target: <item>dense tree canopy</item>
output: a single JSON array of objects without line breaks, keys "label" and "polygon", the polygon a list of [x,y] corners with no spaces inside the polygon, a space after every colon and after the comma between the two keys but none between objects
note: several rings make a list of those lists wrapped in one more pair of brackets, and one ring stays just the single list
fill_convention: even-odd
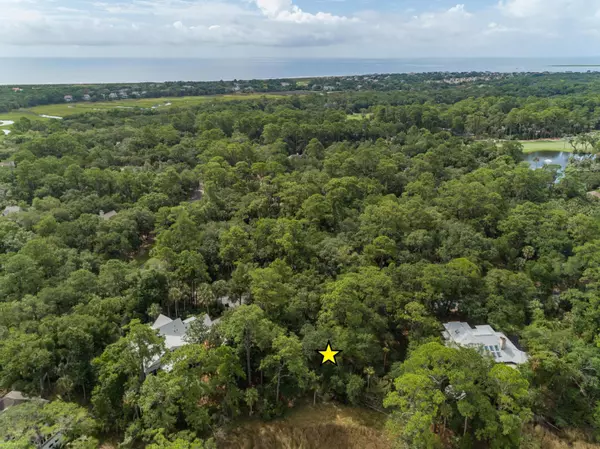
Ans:
[{"label": "dense tree canopy", "polygon": [[[32,123],[23,118],[0,144],[1,157],[14,163],[0,167],[0,206],[18,205],[22,210],[0,217],[0,387],[68,402],[52,402],[33,414],[18,406],[0,419],[25,423],[11,441],[29,437],[29,420],[62,426],[43,412],[49,407],[76,407],[71,438],[83,447],[104,432],[119,436],[126,445],[145,444],[149,447],[213,448],[221,429],[242,416],[276,417],[300,401],[334,401],[388,408],[390,431],[397,442],[411,448],[462,447],[518,448],[526,424],[534,420],[554,429],[579,428],[592,438],[600,425],[600,224],[600,203],[585,193],[600,186],[599,164],[593,157],[572,161],[563,175],[548,166],[531,171],[516,140],[497,142],[489,139],[586,135],[588,153],[599,148],[593,134],[581,134],[599,128],[597,78],[594,74],[497,76],[463,73],[464,82],[448,83],[449,74],[376,76],[382,87],[349,79],[311,80],[308,91],[334,84],[343,92],[212,102],[184,109],[116,110],[71,116],[61,121]],[[441,323],[451,320],[490,325],[520,342],[531,359],[517,370],[499,364],[475,350],[447,348],[440,343]],[[173,318],[197,316],[186,345],[163,356],[164,369],[149,375],[145,368],[164,353],[164,340],[148,325],[161,313]],[[337,365],[322,365],[318,352],[329,341],[341,351]],[[189,84],[205,93],[222,93],[233,84],[212,83],[204,86]],[[185,90],[185,83],[156,87],[159,96]],[[282,90],[281,82],[272,81],[255,90]],[[30,99],[28,105],[55,100],[49,86],[46,99]],[[209,329],[203,321],[205,313],[218,322]]]}]

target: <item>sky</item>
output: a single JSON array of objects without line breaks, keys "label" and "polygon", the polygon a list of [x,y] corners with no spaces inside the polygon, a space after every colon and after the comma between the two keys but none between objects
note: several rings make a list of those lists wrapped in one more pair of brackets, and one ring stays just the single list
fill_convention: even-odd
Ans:
[{"label": "sky", "polygon": [[289,57],[400,58],[427,57],[515,57],[600,56],[600,0],[467,0],[463,3],[446,0],[0,0],[0,56],[105,57],[204,57],[215,58]]}]

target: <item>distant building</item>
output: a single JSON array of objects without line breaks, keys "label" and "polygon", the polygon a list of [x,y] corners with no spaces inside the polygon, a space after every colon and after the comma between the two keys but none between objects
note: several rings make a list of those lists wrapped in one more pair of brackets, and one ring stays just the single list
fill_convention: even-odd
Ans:
[{"label": "distant building", "polygon": [[109,99],[118,99],[118,94],[113,92],[109,94]]},{"label": "distant building", "polygon": [[[191,317],[183,321],[179,318],[173,320],[166,316],[161,314],[150,327],[157,330],[159,335],[165,337],[165,346],[167,350],[172,351],[187,344],[185,339],[189,325],[196,320],[196,317]],[[146,374],[155,372],[162,367],[161,362],[162,355],[156,357],[148,363],[145,369]],[[203,323],[207,328],[211,328],[219,319],[212,320],[206,313],[203,318]],[[171,368],[165,365],[164,369],[168,370]]]},{"label": "distant building", "polygon": [[3,216],[7,216],[11,214],[21,212],[21,208],[18,206],[8,206],[3,210],[2,215]]},{"label": "distant building", "polygon": [[107,220],[109,220],[118,214],[115,210],[110,211],[106,213],[105,212],[101,210],[99,213],[99,215],[102,219]]},{"label": "distant building", "polygon": [[72,102],[73,100],[73,96],[71,95],[65,95],[64,98],[65,102]]},{"label": "distant building", "polygon": [[15,162],[13,161],[8,161],[4,162],[0,162],[0,167],[15,168]]},{"label": "distant building", "polygon": [[587,195],[594,198],[599,199],[600,199],[600,192],[596,191],[589,191],[591,192],[587,192]]},{"label": "distant building", "polygon": [[190,200],[190,202],[193,202],[201,200],[205,192],[204,184],[200,181],[198,187],[194,191]]},{"label": "distant building", "polygon": [[19,391],[11,391],[0,399],[0,412],[1,412],[11,407],[27,402],[31,400],[30,398],[25,396]]},{"label": "distant building", "polygon": [[43,436],[40,441],[36,442],[36,446],[40,449],[58,449],[63,447],[63,434],[60,432],[46,437],[45,440]]},{"label": "distant building", "polygon": [[[227,309],[234,309],[240,306],[240,302],[234,301],[231,300],[229,296],[224,296],[220,298],[218,298],[218,302],[219,302]],[[246,299],[248,298],[242,298],[242,300]]]},{"label": "distant building", "polygon": [[12,90],[14,92],[22,92],[23,90],[22,88],[18,87],[13,87]]},{"label": "distant building", "polygon": [[84,94],[82,98],[85,101],[89,101],[91,100],[91,96],[88,94]]},{"label": "distant building", "polygon": [[497,363],[504,363],[510,365],[517,365],[526,363],[528,359],[528,355],[519,349],[502,332],[496,332],[490,325],[479,325],[472,329],[469,324],[464,322],[451,322],[443,324],[445,330],[442,334],[448,346],[456,346],[478,348],[493,356]]},{"label": "distant building", "polygon": [[[53,434],[43,434],[38,431],[35,436],[31,438],[31,442],[35,447],[37,449],[60,449],[63,445],[63,434],[59,431]],[[33,400],[42,403],[48,403],[48,401],[40,398],[31,398],[24,395],[19,391],[11,391],[0,399],[0,413],[1,413],[8,409]]]},{"label": "distant building", "polygon": [[284,87],[289,87],[290,85],[290,83],[288,82],[281,82],[281,86]]}]

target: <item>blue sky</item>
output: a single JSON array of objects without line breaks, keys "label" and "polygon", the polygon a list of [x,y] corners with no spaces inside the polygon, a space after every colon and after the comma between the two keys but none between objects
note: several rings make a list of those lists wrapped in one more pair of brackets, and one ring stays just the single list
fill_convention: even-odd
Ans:
[{"label": "blue sky", "polygon": [[600,0],[459,0],[334,0],[0,0],[0,56],[17,56],[220,57],[370,57],[393,58],[411,57],[544,56],[597,56],[600,51]]}]

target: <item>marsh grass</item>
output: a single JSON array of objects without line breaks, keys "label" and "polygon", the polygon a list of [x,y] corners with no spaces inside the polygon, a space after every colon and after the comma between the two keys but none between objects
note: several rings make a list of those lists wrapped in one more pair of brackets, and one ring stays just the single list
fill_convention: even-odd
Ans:
[{"label": "marsh grass", "polygon": [[391,449],[391,442],[386,438],[383,428],[386,416],[367,410],[331,404],[323,404],[315,407],[306,406],[290,412],[288,416],[272,422],[249,421],[231,430],[228,434],[217,446],[221,449],[379,449]]},{"label": "marsh grass", "polygon": [[521,447],[523,449],[600,449],[600,445],[587,442],[587,436],[580,432],[572,431],[565,431],[558,435],[538,426],[534,428],[529,428],[526,433],[526,437],[524,442]]},{"label": "marsh grass", "polygon": [[[335,404],[323,404],[318,406],[301,406],[291,411],[283,418],[270,422],[262,422],[258,419],[248,421],[228,431],[227,436],[218,442],[218,449],[394,449],[393,444],[388,438],[384,429],[386,417],[381,414],[364,409],[343,406]],[[587,442],[588,438],[580,432],[566,431],[558,435],[538,426],[526,428],[521,449],[600,449],[600,445]]]}]

